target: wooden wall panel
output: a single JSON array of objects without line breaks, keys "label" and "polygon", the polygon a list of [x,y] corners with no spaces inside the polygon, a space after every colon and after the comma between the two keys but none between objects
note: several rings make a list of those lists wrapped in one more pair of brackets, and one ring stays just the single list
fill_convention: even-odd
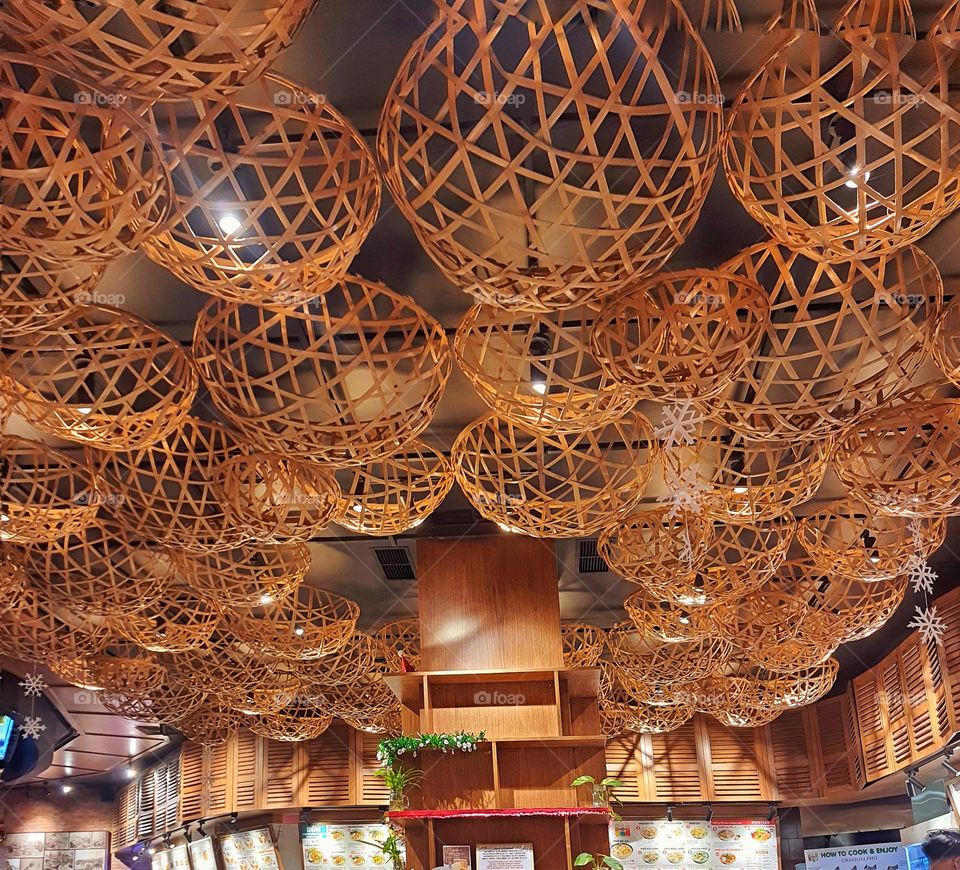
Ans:
[{"label": "wooden wall panel", "polygon": [[949,726],[949,730],[954,731],[960,729],[960,586],[937,599],[936,605],[938,613],[948,626],[943,639],[943,647],[939,649],[939,668],[942,674]]},{"label": "wooden wall panel", "polygon": [[695,720],[697,727],[700,765],[706,779],[705,799],[712,801],[744,801],[770,799],[771,795],[766,757],[765,733],[763,729],[736,729],[728,728],[709,716],[698,716]]},{"label": "wooden wall panel", "polygon": [[206,779],[206,796],[204,815],[215,815],[233,811],[234,797],[232,790],[235,756],[236,740],[233,738],[223,744],[205,747],[204,752],[204,775]]},{"label": "wooden wall panel", "polygon": [[704,800],[705,788],[701,776],[698,752],[698,734],[695,720],[667,734],[646,735],[642,745],[642,761],[643,783],[641,800],[657,802],[674,801],[678,802]]},{"label": "wooden wall panel", "polygon": [[780,799],[787,802],[813,796],[817,790],[817,762],[815,746],[811,745],[810,734],[811,724],[808,720],[806,709],[788,711],[768,727],[767,731],[774,768],[776,781]]},{"label": "wooden wall panel", "polygon": [[262,776],[262,761],[259,749],[259,738],[250,731],[241,731],[232,739],[234,743],[234,785],[233,808],[237,811],[258,809]]},{"label": "wooden wall panel", "polygon": [[181,746],[180,760],[181,764],[180,781],[181,794],[180,799],[180,819],[195,819],[203,816],[204,804],[204,775],[203,764],[204,760],[203,747],[190,741],[185,741]]},{"label": "wooden wall panel", "polygon": [[862,789],[865,783],[864,765],[859,742],[851,689],[846,694],[824,700],[810,708],[808,716],[815,728],[816,744],[820,752],[820,782],[817,792],[819,796],[826,796],[832,793],[849,793]]},{"label": "wooden wall panel", "polygon": [[356,745],[356,756],[359,773],[360,790],[358,804],[387,804],[389,800],[389,791],[380,778],[376,777],[374,773],[380,765],[376,757],[377,746],[380,739],[379,735],[356,731],[355,735]]},{"label": "wooden wall panel", "polygon": [[353,739],[351,729],[342,722],[336,721],[322,736],[303,744],[306,769],[304,788],[304,805],[315,807],[351,804],[351,753],[350,744]]},{"label": "wooden wall panel", "polygon": [[876,671],[869,671],[852,680],[858,734],[863,756],[865,777],[868,782],[888,774],[892,768],[891,753],[885,728],[885,715],[881,705],[881,689]]},{"label": "wooden wall panel", "polygon": [[614,797],[623,802],[640,800],[642,796],[642,735],[630,733],[609,740],[606,745],[606,776],[620,780],[624,784],[622,788],[613,790]]},{"label": "wooden wall panel", "polygon": [[127,785],[120,790],[117,800],[113,833],[113,840],[118,849],[131,845],[136,842],[137,817],[137,798],[139,787],[139,780]]},{"label": "wooden wall panel", "polygon": [[261,807],[269,809],[300,805],[303,782],[303,763],[298,743],[262,739],[262,745],[264,779],[260,802]]}]

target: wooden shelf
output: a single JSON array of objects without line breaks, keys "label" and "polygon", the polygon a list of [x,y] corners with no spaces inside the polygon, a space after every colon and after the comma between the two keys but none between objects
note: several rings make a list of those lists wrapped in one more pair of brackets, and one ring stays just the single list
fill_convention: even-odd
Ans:
[{"label": "wooden shelf", "polygon": [[386,683],[403,702],[416,698],[420,698],[425,685],[466,685],[478,683],[505,683],[550,682],[558,678],[572,696],[595,696],[599,690],[600,669],[596,668],[579,668],[575,669],[495,669],[480,671],[425,671],[390,674],[383,677]]},{"label": "wooden shelf", "polygon": [[498,748],[575,748],[582,747],[586,748],[595,747],[602,748],[606,746],[608,738],[602,735],[569,735],[553,737],[531,737],[497,738],[482,742],[496,744]]},{"label": "wooden shelf", "polygon": [[607,807],[584,807],[473,809],[447,810],[412,810],[387,812],[386,816],[389,820],[402,824],[433,822],[448,820],[481,819],[504,817],[555,817],[559,819],[574,817],[593,822],[608,823],[611,814]]}]

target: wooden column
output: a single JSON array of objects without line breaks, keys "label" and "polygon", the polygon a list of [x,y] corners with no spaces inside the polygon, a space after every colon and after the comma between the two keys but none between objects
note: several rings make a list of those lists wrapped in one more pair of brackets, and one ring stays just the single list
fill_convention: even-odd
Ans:
[{"label": "wooden column", "polygon": [[557,668],[563,667],[556,558],[553,543],[523,536],[505,535],[458,540],[426,539],[417,541],[422,671],[478,671],[494,669]]}]

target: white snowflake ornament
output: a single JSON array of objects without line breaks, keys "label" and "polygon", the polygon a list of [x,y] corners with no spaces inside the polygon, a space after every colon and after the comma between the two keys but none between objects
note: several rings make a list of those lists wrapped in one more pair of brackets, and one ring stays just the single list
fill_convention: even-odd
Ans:
[{"label": "white snowflake ornament", "polygon": [[935,583],[938,579],[938,574],[926,561],[921,555],[914,555],[909,558],[906,566],[909,579],[916,594],[925,594],[929,595],[933,593]]},{"label": "white snowflake ornament", "polygon": [[24,696],[29,697],[40,697],[48,687],[44,680],[42,675],[38,673],[26,674],[23,680],[18,683],[23,689]]},{"label": "white snowflake ornament", "polygon": [[702,416],[690,401],[663,405],[661,411],[660,425],[655,428],[654,433],[656,437],[662,441],[665,449],[681,446],[693,446],[697,441],[697,430],[703,420]]},{"label": "white snowflake ornament", "polygon": [[924,548],[924,541],[923,537],[922,524],[920,518],[913,518],[908,525],[908,530],[911,536],[913,545],[918,554],[922,552]]},{"label": "white snowflake ornament", "polygon": [[947,629],[947,625],[937,613],[936,606],[922,608],[918,606],[916,610],[916,616],[907,626],[918,630],[924,643],[928,644],[934,642],[939,645],[943,646],[943,637]]},{"label": "white snowflake ornament", "polygon": [[39,739],[42,733],[46,730],[46,726],[42,721],[40,717],[30,716],[24,718],[23,722],[19,728],[21,735],[32,738],[35,740]]},{"label": "white snowflake ornament", "polygon": [[694,468],[690,467],[681,468],[679,473],[671,470],[664,476],[667,487],[667,492],[658,498],[658,502],[670,506],[667,516],[673,519],[685,512],[697,515],[701,514],[705,497],[710,490],[699,478]]}]

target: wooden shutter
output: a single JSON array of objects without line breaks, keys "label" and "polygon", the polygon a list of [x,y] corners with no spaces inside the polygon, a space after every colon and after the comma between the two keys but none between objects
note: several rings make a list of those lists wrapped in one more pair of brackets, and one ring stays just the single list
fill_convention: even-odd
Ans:
[{"label": "wooden shutter", "polygon": [[232,811],[232,803],[230,791],[230,776],[236,740],[235,735],[226,742],[218,745],[205,747],[204,771],[206,782],[204,815],[210,816]]},{"label": "wooden shutter", "polygon": [[153,816],[153,831],[160,832],[168,830],[166,823],[166,805],[168,798],[168,785],[166,776],[165,765],[159,765],[146,775],[153,780],[154,801]]},{"label": "wooden shutter", "polygon": [[910,724],[907,715],[906,693],[900,668],[899,655],[895,652],[877,665],[878,683],[881,691],[880,704],[881,711],[885,716],[885,732],[888,738],[888,753],[889,773],[909,763],[912,757],[912,750],[910,736]]},{"label": "wooden shutter", "polygon": [[936,605],[938,614],[945,621],[947,628],[943,638],[943,646],[939,651],[940,667],[942,671],[942,681],[945,687],[945,700],[948,712],[949,730],[954,731],[960,729],[960,586],[937,599]]},{"label": "wooden shutter", "polygon": [[827,699],[819,702],[811,708],[816,730],[816,744],[820,750],[821,782],[818,790],[821,796],[828,796],[833,793],[846,793],[862,789],[865,781],[853,703],[848,690],[848,694]]},{"label": "wooden shutter", "polygon": [[374,772],[379,768],[380,764],[376,757],[377,747],[381,738],[379,735],[358,731],[355,732],[358,750],[357,754],[360,768],[360,803],[380,805],[389,803],[389,791],[380,778],[374,776]]},{"label": "wooden shutter", "polygon": [[707,800],[726,801],[744,801],[766,799],[770,796],[760,769],[758,738],[761,733],[760,729],[741,729],[729,728],[708,716],[697,717],[699,738],[700,760],[707,777]]},{"label": "wooden shutter", "polygon": [[300,756],[297,743],[262,739],[262,753],[264,761],[264,783],[260,808],[278,808],[300,805],[300,787],[302,779]]},{"label": "wooden shutter", "polygon": [[884,717],[881,707],[880,689],[875,671],[868,671],[853,680],[853,692],[858,734],[863,753],[865,778],[869,782],[886,775],[892,770],[887,745]]},{"label": "wooden shutter", "polygon": [[138,786],[136,836],[138,840],[152,837],[154,833],[155,780],[152,772],[148,772],[138,780]]},{"label": "wooden shutter", "polygon": [[114,836],[117,849],[131,845],[137,841],[137,797],[139,789],[139,782],[132,782],[121,790],[118,799],[115,817]]},{"label": "wooden shutter", "polygon": [[259,753],[259,741],[257,736],[252,732],[244,730],[237,733],[235,751],[235,807],[237,811],[258,809],[258,774],[262,765]]},{"label": "wooden shutter", "polygon": [[790,801],[815,795],[815,760],[811,752],[806,711],[799,709],[787,711],[769,726],[768,731],[777,787],[780,794],[780,799]]},{"label": "wooden shutter", "polygon": [[197,819],[203,815],[204,788],[204,758],[203,747],[190,741],[186,741],[181,745],[180,760],[180,818],[185,819]]},{"label": "wooden shutter", "polygon": [[634,733],[628,733],[607,741],[606,747],[606,776],[620,780],[624,784],[622,788],[614,790],[613,794],[619,800],[624,802],[640,800],[642,795],[641,788],[641,735]]},{"label": "wooden shutter", "polygon": [[705,800],[698,760],[697,735],[694,720],[669,733],[649,735],[643,743],[644,793],[643,800],[655,802],[666,801],[696,801]]},{"label": "wooden shutter", "polygon": [[[911,747],[911,761],[918,760],[943,745],[947,727],[945,710],[938,696],[931,667],[931,657],[918,635],[914,635],[897,650],[905,693],[904,697]],[[938,675],[936,681],[942,690],[942,680]],[[938,658],[934,652],[934,662]]]},{"label": "wooden shutter", "polygon": [[352,734],[348,726],[340,720],[336,720],[326,732],[318,738],[303,744],[306,769],[304,802],[307,806],[316,807],[350,804],[351,800],[350,777],[350,745]]}]

